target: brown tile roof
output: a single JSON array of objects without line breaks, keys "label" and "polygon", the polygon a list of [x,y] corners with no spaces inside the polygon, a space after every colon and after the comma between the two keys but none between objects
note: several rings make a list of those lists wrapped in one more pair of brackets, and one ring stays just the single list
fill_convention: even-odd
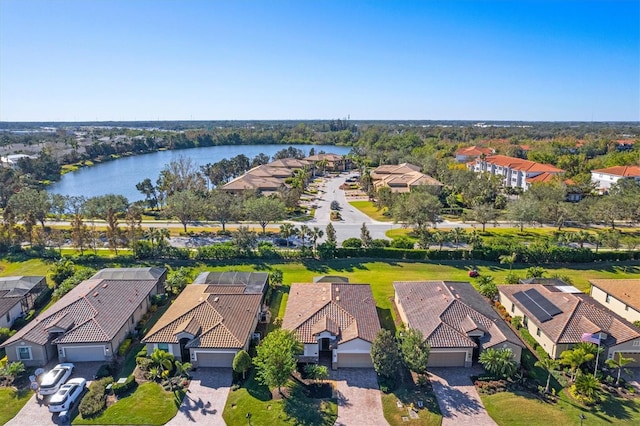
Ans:
[{"label": "brown tile roof", "polygon": [[246,174],[261,177],[271,177],[280,179],[284,179],[293,175],[293,169],[285,167],[274,167],[266,165],[261,165],[253,168],[246,172]]},{"label": "brown tile roof", "polygon": [[275,191],[284,185],[284,180],[273,177],[262,177],[249,174],[245,174],[233,180],[222,186],[222,190],[246,190]]},{"label": "brown tile roof", "polygon": [[130,319],[137,308],[157,285],[158,280],[112,280],[90,279],[79,284],[48,309],[37,317],[4,343],[5,345],[20,340],[24,340],[43,345],[49,341],[49,331],[51,325],[63,328],[72,325],[68,331],[56,339],[52,343],[71,343],[106,342],[114,338],[118,332]]},{"label": "brown tile roof", "polygon": [[624,177],[640,177],[640,167],[636,166],[614,166],[608,168],[592,170],[592,172]]},{"label": "brown tile roof", "polygon": [[341,161],[344,157],[341,155],[331,153],[328,153],[324,154],[318,154],[304,158],[306,159],[303,159],[312,162],[321,161],[326,159],[328,162],[332,162]]},{"label": "brown tile roof", "polygon": [[242,294],[235,292],[235,286],[230,287],[202,284],[191,284],[186,287],[165,313],[143,339],[143,343],[179,343],[177,335],[182,332],[186,332],[194,336],[193,340],[186,345],[190,348],[230,348],[239,349],[244,347],[250,336],[254,322],[261,308],[261,294]]},{"label": "brown tile roof", "polygon": [[[635,339],[640,338],[640,331],[635,327],[618,315],[602,306],[590,296],[580,293],[566,293],[556,290],[554,286],[547,286],[538,284],[498,285],[499,291],[514,304],[555,343],[579,343],[583,333],[601,331],[609,336],[604,343],[607,347]],[[562,311],[547,321],[543,322],[538,321],[524,306],[513,297],[514,293],[528,290],[533,288]]]},{"label": "brown tile roof", "polygon": [[267,164],[267,166],[274,167],[283,167],[293,169],[301,169],[311,165],[311,162],[303,159],[289,158],[282,159],[276,160]]},{"label": "brown tile roof", "polygon": [[282,328],[295,331],[302,343],[315,343],[314,334],[326,330],[337,336],[339,344],[358,338],[372,343],[380,328],[379,321],[370,286],[366,284],[324,283],[319,282],[306,284],[296,283],[291,285],[287,306],[283,320]]},{"label": "brown tile roof", "polygon": [[596,279],[589,282],[594,286],[604,291],[624,303],[630,306],[636,310],[640,311],[640,279]]},{"label": "brown tile roof", "polygon": [[462,156],[473,157],[477,157],[483,155],[490,155],[495,152],[493,149],[474,145],[469,147],[461,148],[456,151],[456,155]]},{"label": "brown tile roof", "polygon": [[412,172],[416,171],[420,172],[420,167],[416,165],[409,163],[403,163],[398,165],[382,165],[378,167],[371,172],[371,177],[375,180],[384,178],[387,175],[401,175]]},{"label": "brown tile roof", "polygon": [[419,329],[433,348],[477,347],[475,341],[467,335],[470,331],[481,330],[486,334],[479,340],[483,348],[487,348],[508,341],[519,346],[523,346],[515,334],[468,282],[416,281],[405,282],[395,281],[393,285],[399,302],[406,315],[409,327]]}]

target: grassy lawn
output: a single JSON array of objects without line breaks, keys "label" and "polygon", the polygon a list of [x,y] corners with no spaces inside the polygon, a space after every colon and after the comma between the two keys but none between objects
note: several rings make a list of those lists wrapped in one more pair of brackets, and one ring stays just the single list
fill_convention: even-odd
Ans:
[{"label": "grassy lawn", "polygon": [[392,222],[393,218],[384,215],[383,213],[389,210],[385,207],[384,209],[378,209],[373,202],[369,201],[353,201],[348,203],[376,221]]},{"label": "grassy lawn", "polygon": [[227,425],[240,425],[247,424],[247,413],[251,413],[251,424],[258,425],[288,425],[329,426],[335,423],[338,408],[335,400],[316,400],[305,397],[298,385],[293,385],[289,398],[277,400],[272,399],[271,393],[267,387],[258,383],[254,379],[253,371],[250,376],[238,390],[230,392],[223,413],[223,417]]},{"label": "grassy lawn", "polygon": [[10,276],[33,275],[39,275],[46,276],[51,265],[45,261],[40,259],[31,259],[19,262],[11,262],[5,259],[0,259],[0,276]]},{"label": "grassy lawn", "polygon": [[555,425],[566,424],[579,425],[581,413],[585,416],[584,425],[623,424],[640,424],[640,402],[619,398],[610,397],[598,407],[592,408],[583,407],[572,400],[562,392],[557,403],[553,404],[544,402],[529,394],[523,393],[502,392],[492,395],[479,394],[490,416],[495,420],[498,425]]},{"label": "grassy lawn", "polygon": [[[442,422],[442,417],[434,394],[430,391],[412,386],[408,387],[403,386],[388,394],[382,392],[382,405],[385,418],[391,426],[410,425],[440,425]],[[419,415],[419,419],[409,419],[409,421],[403,421],[402,417],[408,417],[408,408],[412,402]],[[418,408],[418,401],[423,401],[424,405],[422,409]],[[403,408],[398,407],[397,401],[401,401]]]},{"label": "grassy lawn", "polygon": [[109,407],[98,417],[90,419],[84,419],[80,416],[76,417],[72,424],[115,425],[133,424],[138,425],[162,425],[166,423],[176,415],[181,401],[184,395],[183,391],[177,392],[165,392],[159,384],[152,382],[148,382],[140,385],[128,396],[121,399],[113,405]]},{"label": "grassy lawn", "polygon": [[17,392],[11,388],[0,388],[0,424],[5,424],[16,415],[33,395],[33,391],[29,390],[22,390]]}]

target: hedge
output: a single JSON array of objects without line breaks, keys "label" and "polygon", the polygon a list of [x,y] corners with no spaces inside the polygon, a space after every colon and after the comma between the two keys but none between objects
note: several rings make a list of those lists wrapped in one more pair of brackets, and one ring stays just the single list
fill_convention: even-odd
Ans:
[{"label": "hedge", "polygon": [[128,338],[123,341],[118,349],[118,355],[123,356],[127,353],[132,343],[132,339]]},{"label": "hedge", "polygon": [[114,383],[111,389],[115,395],[120,395],[125,393],[134,387],[138,383],[135,381],[135,377],[132,373],[132,375],[128,376],[125,382],[123,383]]},{"label": "hedge", "polygon": [[79,411],[83,418],[90,418],[97,415],[105,408],[106,404],[105,393],[107,385],[113,382],[113,380],[110,376],[93,382],[89,387],[89,390],[80,403],[79,407]]}]

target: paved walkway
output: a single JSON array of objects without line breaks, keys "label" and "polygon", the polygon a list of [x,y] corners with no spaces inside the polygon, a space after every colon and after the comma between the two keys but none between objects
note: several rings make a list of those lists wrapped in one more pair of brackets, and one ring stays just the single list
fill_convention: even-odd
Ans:
[{"label": "paved walkway", "polygon": [[443,416],[442,426],[453,425],[472,425],[476,426],[481,425],[497,425],[489,416],[486,411],[474,385],[471,380],[470,376],[477,373],[476,369],[460,368],[434,368],[429,370],[431,383]]},{"label": "paved walkway", "polygon": [[336,382],[336,387],[338,403],[338,415],[335,426],[377,426],[388,425],[383,415],[381,397],[377,382],[376,375],[373,369],[341,369],[331,373],[330,378]]},{"label": "paved walkway", "polygon": [[232,370],[229,368],[203,368],[201,367],[192,373],[192,379],[187,393],[181,405],[177,414],[167,425],[172,426],[190,425],[196,423],[225,426],[226,424],[223,419],[222,415],[232,381]]}]

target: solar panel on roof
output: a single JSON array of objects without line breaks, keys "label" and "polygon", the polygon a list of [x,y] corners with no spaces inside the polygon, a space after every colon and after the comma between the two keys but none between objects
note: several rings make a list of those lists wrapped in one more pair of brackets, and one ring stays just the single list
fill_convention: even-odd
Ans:
[{"label": "solar panel on roof", "polygon": [[534,289],[530,289],[524,292],[531,299],[552,317],[563,312],[556,306],[536,290]]},{"label": "solar panel on roof", "polygon": [[521,291],[513,294],[514,298],[538,320],[541,322],[545,322],[551,320],[552,316],[547,313],[528,296],[528,295]]}]

